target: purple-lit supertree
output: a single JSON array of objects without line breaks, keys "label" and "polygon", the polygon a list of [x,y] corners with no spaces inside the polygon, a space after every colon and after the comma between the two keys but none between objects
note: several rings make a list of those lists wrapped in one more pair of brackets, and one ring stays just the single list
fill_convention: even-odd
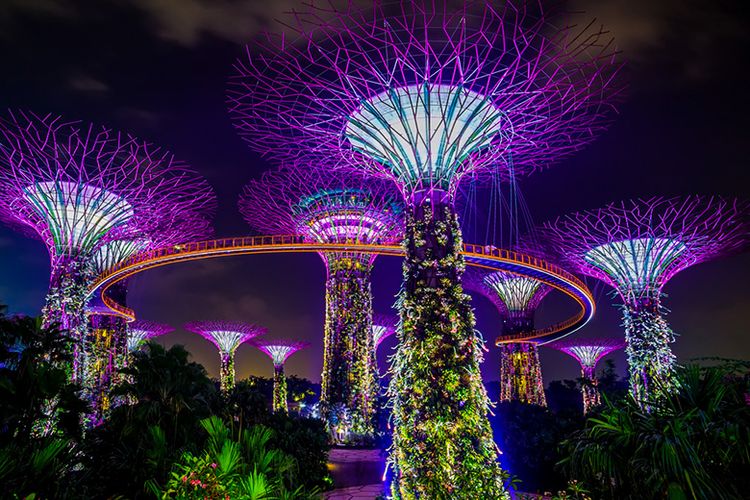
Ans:
[{"label": "purple-lit supertree", "polygon": [[[103,412],[108,409],[108,392],[117,381],[117,371],[125,365],[130,352],[128,326],[124,317],[115,314],[108,308],[100,306],[99,298],[95,296],[87,305],[86,310],[89,320],[89,343],[93,360],[92,372],[94,388],[93,392],[94,408],[100,414],[95,417],[100,420]],[[183,209],[173,221],[166,219],[149,231],[149,237],[113,240],[100,245],[91,257],[90,262],[93,275],[98,275],[139,252],[207,238],[212,233],[206,213],[192,213]],[[127,296],[127,280],[123,280],[110,287],[107,293],[119,304],[125,304]]]},{"label": "purple-lit supertree", "polygon": [[625,342],[619,339],[607,338],[566,338],[544,345],[570,355],[578,361],[582,370],[582,381],[581,388],[583,400],[583,410],[585,414],[600,404],[601,400],[595,373],[596,366],[600,359],[610,353],[625,347]]},{"label": "purple-lit supertree", "polygon": [[467,175],[494,172],[510,175],[535,171],[589,143],[606,124],[611,102],[620,89],[611,83],[619,66],[613,63],[614,51],[603,32],[569,23],[562,29],[553,28],[537,6],[516,2],[472,2],[436,4],[426,0],[404,0],[361,7],[350,1],[342,9],[314,4],[285,18],[285,35],[271,35],[249,47],[230,80],[229,107],[239,131],[255,150],[277,159],[304,160],[305,164],[338,162],[339,166],[395,181],[408,203],[399,347],[393,362],[394,445],[390,460],[395,469],[394,496],[494,498],[505,494],[487,413],[488,403],[479,370],[482,346],[473,329],[473,312],[461,286],[461,232],[452,200],[460,180]]},{"label": "purple-lit supertree", "polygon": [[287,384],[284,372],[284,364],[289,357],[296,352],[308,346],[308,343],[289,340],[258,340],[252,343],[260,350],[270,357],[274,365],[273,406],[273,411],[286,413],[288,412],[287,397]]},{"label": "purple-lit supertree", "polygon": [[527,403],[546,406],[546,401],[539,357],[537,342],[530,340],[521,341],[515,340],[519,334],[530,333],[534,331],[534,315],[541,301],[550,291],[550,287],[534,279],[505,272],[470,269],[464,276],[464,283],[467,288],[482,294],[495,304],[500,314],[502,323],[502,333],[495,342],[500,350],[500,401],[518,400]]},{"label": "purple-lit supertree", "polygon": [[173,158],[172,154],[128,135],[107,129],[64,120],[58,117],[13,111],[0,120],[0,219],[40,239],[46,244],[51,260],[51,279],[43,314],[45,325],[57,324],[75,339],[72,377],[90,391],[94,382],[91,369],[86,311],[86,303],[90,284],[95,272],[95,255],[104,246],[118,240],[158,242],[163,229],[190,226],[183,220],[186,213],[203,218],[214,209],[215,201],[212,190],[202,178]]},{"label": "purple-lit supertree", "polygon": [[673,387],[674,356],[669,345],[674,339],[674,333],[664,318],[665,310],[661,303],[663,286],[677,273],[692,265],[740,250],[747,245],[749,208],[746,202],[715,197],[688,196],[684,197],[638,199],[609,204],[603,208],[571,214],[544,224],[539,234],[559,254],[560,258],[583,273],[601,280],[615,288],[621,300],[632,396],[646,406]]},{"label": "purple-lit supertree", "polygon": [[265,333],[267,329],[255,325],[237,321],[198,321],[185,324],[184,329],[198,334],[214,344],[219,349],[220,357],[220,388],[225,395],[235,386],[234,354],[239,345]]},{"label": "purple-lit supertree", "polygon": [[[263,233],[300,235],[312,241],[327,243],[358,242],[362,244],[399,242],[403,230],[402,207],[397,201],[399,194],[385,183],[365,179],[360,175],[331,172],[322,164],[301,168],[285,168],[265,173],[260,180],[252,181],[247,185],[239,202],[240,210],[246,220],[254,229]],[[324,333],[324,352],[321,394],[321,411],[333,438],[346,441],[371,440],[374,436],[374,420],[377,409],[378,382],[375,367],[375,347],[372,336],[372,307],[371,274],[376,254],[347,251],[320,252],[326,267],[326,313]]]},{"label": "purple-lit supertree", "polygon": [[148,340],[174,331],[174,328],[165,324],[143,320],[137,320],[127,325],[127,349],[128,353],[132,353],[138,350]]}]

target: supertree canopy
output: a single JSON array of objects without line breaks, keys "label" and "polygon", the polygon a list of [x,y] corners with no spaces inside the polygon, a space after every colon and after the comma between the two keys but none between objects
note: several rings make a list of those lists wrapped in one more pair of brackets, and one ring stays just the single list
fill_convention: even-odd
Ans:
[{"label": "supertree canopy", "polygon": [[596,366],[600,359],[610,353],[625,347],[625,342],[619,339],[607,338],[565,338],[545,345],[570,355],[578,361],[582,370],[582,382],[581,387],[583,399],[583,409],[586,414],[593,408],[601,403],[601,399],[597,384],[595,372]]},{"label": "supertree canopy", "polygon": [[17,112],[0,119],[0,219],[44,241],[52,260],[50,286],[43,313],[45,324],[58,323],[61,328],[69,330],[76,340],[73,378],[86,386],[91,384],[85,310],[89,284],[95,272],[93,258],[103,246],[117,240],[157,242],[165,228],[173,229],[175,225],[190,226],[191,222],[183,222],[187,214],[204,219],[214,210],[215,200],[211,189],[201,177],[175,160],[171,154],[128,135],[47,115]]},{"label": "supertree canopy", "polygon": [[373,341],[376,349],[387,338],[396,333],[397,325],[397,318],[391,315],[385,314],[373,314],[373,324],[372,328],[373,336]]},{"label": "supertree canopy", "polygon": [[274,367],[273,406],[273,411],[286,413],[288,412],[287,397],[287,385],[284,370],[284,365],[287,359],[296,352],[308,346],[308,343],[289,340],[258,340],[252,343],[260,350],[270,357],[273,363]]},{"label": "supertree canopy", "polygon": [[[288,168],[267,172],[262,178],[247,185],[238,205],[246,220],[255,230],[265,233],[301,235],[310,240],[325,243],[391,243],[400,241],[403,229],[402,208],[396,192],[385,183],[366,179],[360,175],[328,172],[323,164],[296,169]],[[378,384],[372,328],[372,307],[371,274],[375,255],[350,251],[321,252],[327,270],[326,287],[326,314],[324,334],[324,364],[322,377],[321,410],[333,439],[340,441],[370,440],[375,436],[374,420],[377,409]]]},{"label": "supertree canopy", "polygon": [[604,127],[619,87],[612,82],[619,65],[613,64],[614,51],[603,32],[570,24],[557,30],[535,4],[474,2],[436,4],[426,0],[404,0],[394,3],[381,1],[362,9],[350,1],[344,8],[310,6],[306,11],[296,11],[282,22],[298,39],[274,34],[249,47],[229,85],[229,107],[238,129],[254,149],[270,156],[338,163],[341,168],[360,170],[396,181],[408,203],[405,243],[406,253],[399,347],[393,363],[394,436],[391,460],[395,474],[393,494],[398,497],[489,498],[506,495],[487,416],[488,402],[480,377],[481,342],[473,332],[473,313],[459,282],[464,263],[460,255],[461,231],[451,199],[463,175],[495,171],[509,175],[534,171],[584,146]]},{"label": "supertree canopy", "polygon": [[198,321],[185,324],[184,329],[196,333],[213,343],[219,349],[220,357],[220,388],[225,394],[233,388],[235,384],[234,354],[239,345],[266,332],[265,328],[243,322],[233,321]]},{"label": "supertree canopy", "polygon": [[518,337],[534,331],[534,315],[541,301],[552,288],[535,279],[499,271],[488,272],[480,269],[472,269],[464,275],[464,283],[467,288],[481,294],[491,300],[496,306],[500,314],[502,323],[502,332],[496,342],[500,352],[500,401],[516,400],[531,404],[546,406],[546,400],[538,352],[537,342],[530,340],[518,340]]},{"label": "supertree canopy", "polygon": [[747,244],[749,204],[738,200],[713,197],[688,196],[683,197],[639,199],[613,203],[600,209],[570,214],[544,224],[539,233],[564,260],[584,274],[600,279],[615,288],[622,302],[631,391],[636,400],[646,403],[673,387],[674,356],[669,345],[674,339],[674,333],[664,318],[665,310],[661,303],[663,286],[677,273],[692,265],[740,250]]},{"label": "supertree canopy", "polygon": [[143,320],[136,320],[129,324],[127,328],[128,333],[127,340],[127,348],[129,352],[133,352],[137,350],[148,340],[168,333],[174,331],[174,328],[165,324]]}]

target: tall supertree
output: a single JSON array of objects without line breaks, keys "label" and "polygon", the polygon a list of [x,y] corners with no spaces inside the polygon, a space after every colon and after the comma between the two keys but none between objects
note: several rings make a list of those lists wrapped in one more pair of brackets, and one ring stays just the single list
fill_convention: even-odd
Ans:
[{"label": "tall supertree", "polygon": [[526,403],[546,406],[546,401],[537,344],[535,340],[518,340],[518,337],[534,332],[534,315],[541,301],[552,289],[538,280],[505,272],[495,271],[490,272],[479,269],[472,269],[464,275],[464,283],[467,288],[482,294],[495,304],[500,314],[502,323],[502,333],[495,342],[500,350],[500,401],[518,400]]},{"label": "tall supertree", "polygon": [[472,309],[459,281],[465,264],[460,254],[461,233],[452,198],[461,179],[468,175],[494,172],[509,175],[537,170],[589,143],[606,124],[611,102],[620,89],[611,83],[619,65],[613,64],[614,51],[603,32],[569,23],[561,30],[551,25],[536,3],[529,6],[519,2],[471,2],[438,4],[427,0],[402,0],[361,7],[350,1],[343,7],[312,5],[285,18],[284,36],[272,34],[248,47],[229,82],[229,108],[239,131],[254,149],[275,159],[334,162],[339,166],[395,181],[407,202],[404,273],[398,350],[392,366],[394,436],[391,460],[395,474],[392,493],[398,498],[490,498],[506,496],[487,413],[488,401],[480,376],[481,340],[474,334]]},{"label": "tall supertree", "polygon": [[662,305],[663,287],[674,275],[692,265],[744,249],[748,241],[750,207],[746,202],[716,197],[687,196],[683,197],[638,199],[613,203],[600,209],[574,213],[544,224],[539,234],[559,254],[560,258],[582,273],[601,280],[613,287],[620,296],[630,376],[630,390],[635,399],[646,406],[674,387],[673,377],[675,358],[669,345],[674,339],[674,333],[664,318],[666,310]]},{"label": "tall supertree", "polygon": [[287,384],[284,372],[284,364],[289,357],[296,352],[308,346],[308,343],[289,340],[256,340],[253,345],[270,357],[274,365],[273,406],[273,411],[288,413],[287,394]]},{"label": "tall supertree", "polygon": [[11,111],[0,120],[0,219],[30,235],[40,238],[46,244],[51,260],[51,278],[43,314],[45,325],[57,324],[70,332],[76,342],[72,377],[89,391],[93,382],[87,336],[86,303],[90,283],[95,272],[93,262],[95,254],[106,244],[119,240],[156,242],[165,227],[180,225],[187,214],[202,217],[213,210],[215,203],[213,192],[202,178],[173,158],[172,154],[128,135],[100,127],[67,121],[55,116]]},{"label": "tall supertree", "polygon": [[624,340],[609,338],[565,338],[545,345],[570,355],[578,361],[582,370],[582,381],[581,388],[583,400],[583,412],[587,413],[601,403],[601,399],[595,374],[596,366],[601,358],[612,352],[624,348],[625,344]]},{"label": "tall supertree", "polygon": [[267,329],[255,325],[236,321],[198,321],[185,324],[184,329],[196,333],[213,343],[219,349],[220,359],[220,388],[224,394],[228,393],[235,385],[234,353],[239,346],[251,339],[265,333]]},{"label": "tall supertree", "polygon": [[[398,201],[398,194],[385,183],[365,179],[359,175],[327,171],[325,163],[295,169],[288,168],[267,172],[261,179],[248,183],[238,204],[246,221],[256,230],[268,234],[295,234],[321,243],[392,243],[400,241],[403,229],[402,206]],[[377,408],[378,383],[375,365],[375,347],[372,336],[372,307],[371,274],[376,255],[350,251],[320,252],[326,267],[326,313],[324,333],[324,352],[321,395],[321,411],[333,438],[342,441],[371,440],[374,436],[374,419]]]}]

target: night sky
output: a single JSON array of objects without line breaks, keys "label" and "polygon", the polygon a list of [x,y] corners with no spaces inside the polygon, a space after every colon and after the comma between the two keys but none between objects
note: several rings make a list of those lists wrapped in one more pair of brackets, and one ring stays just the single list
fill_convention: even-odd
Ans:
[{"label": "night sky", "polygon": [[[215,226],[217,237],[251,234],[235,207],[242,185],[272,165],[250,151],[233,131],[224,103],[225,83],[242,44],[297,2],[285,1],[135,0],[129,1],[0,0],[0,108],[20,108],[108,125],[169,148],[208,178],[220,198]],[[569,6],[584,10],[611,30],[627,62],[628,97],[612,128],[587,149],[541,173],[520,180],[520,189],[533,221],[540,222],[569,211],[592,208],[627,197],[702,193],[750,198],[747,151],[749,106],[747,94],[750,17],[743,3],[667,0],[580,0]],[[269,327],[269,337],[293,337],[310,341],[312,346],[289,359],[286,372],[319,380],[322,363],[324,267],[316,254],[235,257],[180,264],[143,273],[130,281],[129,304],[141,318],[169,323],[179,329],[159,339],[166,345],[183,343],[214,377],[218,374],[218,354],[212,344],[179,328],[186,321],[206,319],[246,320]],[[672,347],[681,362],[700,355],[750,359],[746,316],[750,310],[750,254],[693,267],[675,277],[665,288],[672,326],[681,335]],[[38,315],[46,293],[49,267],[45,246],[0,226],[0,303],[8,303],[10,311]],[[381,256],[376,263],[373,287],[376,312],[390,312],[401,278],[399,260]],[[610,290],[589,279],[599,301],[596,319],[576,335],[621,336],[619,313],[611,306]],[[576,362],[562,353],[542,348],[542,365],[545,381],[579,376]],[[236,353],[238,379],[251,374],[271,376],[271,361],[245,345]],[[499,317],[488,300],[475,298],[479,329],[489,341],[498,333]],[[566,300],[550,296],[541,307],[539,323],[559,320],[572,312]],[[490,348],[482,369],[487,379],[497,379],[498,351]],[[378,354],[383,367],[395,338],[385,341]],[[621,372],[626,367],[622,352],[612,355]],[[485,234],[475,223],[466,231]]]}]

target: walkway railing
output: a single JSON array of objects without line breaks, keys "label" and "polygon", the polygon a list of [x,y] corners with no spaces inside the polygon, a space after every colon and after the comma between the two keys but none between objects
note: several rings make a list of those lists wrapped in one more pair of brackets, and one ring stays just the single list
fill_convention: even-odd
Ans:
[{"label": "walkway railing", "polygon": [[[140,272],[171,263],[236,254],[295,252],[322,252],[351,251],[396,256],[402,256],[405,252],[400,245],[393,243],[389,244],[365,243],[355,240],[338,243],[323,243],[308,240],[299,235],[275,235],[229,238],[187,243],[153,250],[137,254],[107,270],[97,277],[89,293],[100,293],[102,301],[112,312],[132,320],[135,316],[132,310],[110,298],[106,293],[107,289],[115,283]],[[463,252],[468,264],[506,271],[533,277],[559,290],[577,302],[581,308],[581,312],[566,320],[532,332],[499,337],[495,343],[529,340],[548,341],[571,333],[587,323],[593,315],[595,304],[590,291],[580,279],[556,265],[530,255],[486,245],[465,244]]]}]

